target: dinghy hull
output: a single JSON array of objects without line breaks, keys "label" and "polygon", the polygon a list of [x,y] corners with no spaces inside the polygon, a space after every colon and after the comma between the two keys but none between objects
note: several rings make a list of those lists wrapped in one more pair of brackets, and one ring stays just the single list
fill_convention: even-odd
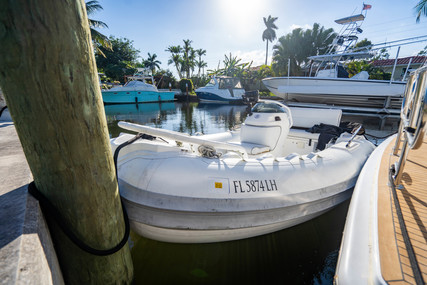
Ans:
[{"label": "dinghy hull", "polygon": [[[301,130],[314,125],[312,119],[316,119],[316,123],[329,124],[328,131],[337,130],[341,113],[334,110],[309,110],[291,109],[279,102],[263,101],[256,104],[239,131],[197,136],[191,136],[181,133],[123,122],[118,123],[121,127],[144,134],[143,138],[122,149],[117,159],[120,194],[126,207],[133,230],[139,234],[160,241],[184,243],[201,243],[226,241],[246,238],[269,233],[299,224],[322,214],[349,198],[360,171],[375,146],[362,136],[356,135],[361,127],[352,134],[343,131],[336,135],[321,138],[319,134]],[[114,149],[126,144],[134,136],[123,134],[111,142]]]}]

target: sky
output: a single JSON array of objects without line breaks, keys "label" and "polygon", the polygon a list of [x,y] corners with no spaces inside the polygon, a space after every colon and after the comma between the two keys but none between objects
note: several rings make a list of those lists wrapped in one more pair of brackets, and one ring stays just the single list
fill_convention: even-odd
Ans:
[{"label": "sky", "polygon": [[[203,59],[208,65],[206,70],[224,67],[223,62],[225,55],[237,56],[243,62],[253,62],[252,66],[264,65],[266,53],[266,42],[262,40],[262,34],[266,27],[262,18],[270,16],[278,18],[275,23],[278,28],[276,32],[277,39],[269,43],[268,64],[271,63],[272,48],[278,38],[289,33],[295,28],[300,27],[304,29],[310,28],[316,23],[339,32],[342,26],[334,22],[334,20],[360,13],[364,2],[357,0],[154,0],[98,0],[103,9],[93,13],[90,18],[105,22],[109,27],[97,30],[107,36],[113,35],[117,38],[125,38],[133,41],[133,47],[140,51],[140,59],[147,58],[147,53],[157,54],[161,69],[170,69],[176,76],[175,67],[167,64],[171,54],[165,51],[170,45],[183,45],[183,40],[189,39],[193,48],[207,50]],[[427,17],[422,17],[420,22],[416,24],[416,13],[414,9],[419,0],[366,0],[365,4],[369,4],[373,7],[368,10],[366,18],[362,25],[363,33],[359,36],[359,40],[366,38],[374,43],[380,43],[427,35]],[[402,46],[399,52],[399,57],[415,55],[427,45],[427,41],[411,45]],[[389,50],[390,58],[396,58],[397,47]]]}]

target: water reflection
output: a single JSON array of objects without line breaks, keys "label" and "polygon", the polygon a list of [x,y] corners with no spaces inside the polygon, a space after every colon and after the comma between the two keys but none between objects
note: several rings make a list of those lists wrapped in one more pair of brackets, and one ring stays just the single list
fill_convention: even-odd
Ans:
[{"label": "water reflection", "polygon": [[160,242],[133,235],[134,245],[132,249],[132,256],[135,268],[135,284],[142,284],[285,284],[332,284],[341,237],[349,202],[345,202],[329,212],[317,218],[294,227],[271,234],[237,241],[205,244],[177,244]]},{"label": "water reflection", "polygon": [[220,104],[177,103],[176,103],[146,103],[142,104],[132,104],[110,105],[105,106],[107,121],[111,137],[117,137],[123,130],[117,127],[117,123],[122,120],[164,129],[176,131],[191,134],[201,133],[206,134],[225,131],[233,128],[241,124],[246,117],[246,106],[236,106]]}]

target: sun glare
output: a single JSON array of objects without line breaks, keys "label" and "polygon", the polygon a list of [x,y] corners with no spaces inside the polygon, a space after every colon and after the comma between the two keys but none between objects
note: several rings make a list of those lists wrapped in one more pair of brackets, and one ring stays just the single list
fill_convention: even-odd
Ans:
[{"label": "sun glare", "polygon": [[231,25],[230,27],[236,30],[236,32],[243,33],[249,33],[256,24],[262,24],[262,16],[258,13],[263,4],[263,0],[221,0],[220,2],[221,16],[222,20],[229,25]]}]

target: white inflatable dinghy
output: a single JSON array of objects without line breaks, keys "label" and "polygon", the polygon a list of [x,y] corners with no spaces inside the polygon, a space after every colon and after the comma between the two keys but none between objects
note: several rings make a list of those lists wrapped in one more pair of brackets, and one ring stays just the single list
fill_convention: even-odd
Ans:
[{"label": "white inflatable dinghy", "polygon": [[[345,132],[329,141],[330,135],[308,132],[304,129],[326,123],[331,129],[339,129],[341,110],[292,108],[275,101],[259,101],[238,131],[196,136],[119,121],[119,127],[144,134],[141,139],[122,148],[117,161],[120,192],[129,216],[132,229],[142,236],[161,241],[183,243],[197,243],[216,242],[241,239],[273,232],[307,221],[329,210],[350,197],[361,168],[375,147],[362,136]],[[131,134],[123,134],[110,141],[114,150],[135,136]],[[322,143],[324,150],[317,150]]]}]

